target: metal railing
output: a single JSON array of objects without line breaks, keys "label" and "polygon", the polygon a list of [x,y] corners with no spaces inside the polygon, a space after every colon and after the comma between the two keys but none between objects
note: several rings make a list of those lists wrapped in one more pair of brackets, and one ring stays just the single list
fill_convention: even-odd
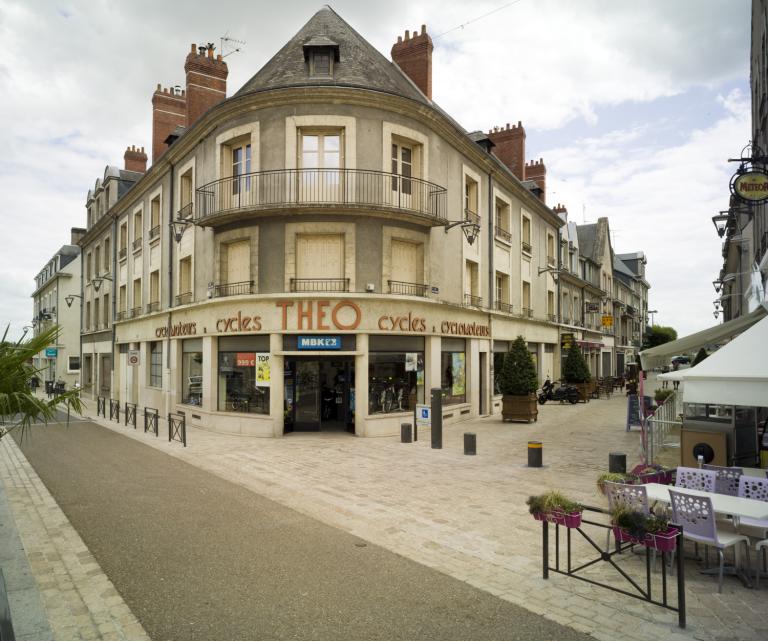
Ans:
[{"label": "metal railing", "polygon": [[160,236],[160,232],[161,228],[160,225],[156,225],[149,230],[149,237],[150,241]]},{"label": "metal railing", "polygon": [[120,421],[120,403],[118,399],[113,399],[109,398],[110,408],[110,420],[114,420],[119,423]]},{"label": "metal railing", "polygon": [[103,396],[97,396],[97,416],[102,416],[106,419],[106,398]]},{"label": "metal railing", "polygon": [[530,254],[532,250],[532,247],[530,243],[525,241],[521,241],[521,244],[522,250]]},{"label": "metal railing", "polygon": [[[585,526],[589,525],[602,531],[614,529],[609,523],[594,521],[586,518],[588,513],[606,515],[610,514],[605,510],[586,506],[579,527],[567,527],[555,524],[554,546],[550,544],[549,528],[550,524],[547,520],[542,520],[542,573],[545,580],[549,579],[549,573],[553,572],[670,610],[678,614],[678,627],[686,628],[685,569],[683,546],[683,528],[675,524],[671,524],[678,530],[675,537],[676,583],[676,606],[671,603],[667,571],[667,551],[661,551],[661,571],[655,582],[651,561],[651,548],[645,546],[644,578],[633,577],[630,572],[636,560],[635,555],[623,553],[633,547],[634,543],[623,543],[616,540],[614,548],[608,551],[591,536],[585,531]],[[594,569],[600,562],[609,565],[617,574],[614,579],[623,579],[629,584],[626,589],[617,586],[616,580],[611,583],[598,581],[595,573],[583,571]],[[561,526],[566,528],[565,554],[561,554]],[[576,540],[587,545],[576,546],[573,541],[572,530],[582,537]],[[551,547],[554,547],[554,565],[551,565]],[[661,590],[661,601],[654,595],[655,590]],[[592,551],[591,559],[583,550]],[[587,557],[574,559],[575,555]],[[622,558],[627,562],[619,565]]]},{"label": "metal railing", "polygon": [[133,251],[136,251],[142,247],[142,239],[143,238],[139,237],[132,242],[132,247]]},{"label": "metal railing", "polygon": [[464,219],[478,226],[480,225],[480,216],[475,212],[466,208],[464,214]]},{"label": "metal railing", "polygon": [[566,324],[570,324],[571,323],[571,319],[569,317],[563,316],[562,319],[562,323]]},{"label": "metal railing", "polygon": [[146,407],[144,409],[144,433],[153,432],[156,437],[159,435],[158,421],[159,414],[157,409]]},{"label": "metal railing", "polygon": [[282,169],[244,174],[214,181],[196,189],[196,206],[192,214],[194,222],[205,224],[211,217],[238,210],[272,210],[282,208],[309,206],[346,206],[351,207],[393,209],[417,215],[438,223],[447,220],[447,191],[444,187],[419,179],[385,172],[353,169]]},{"label": "metal railing", "polygon": [[245,281],[233,283],[214,285],[212,289],[212,295],[217,298],[237,295],[252,294],[254,280],[249,281]]},{"label": "metal railing", "polygon": [[477,307],[482,307],[482,297],[469,294],[464,294],[464,305],[468,306]]},{"label": "metal railing", "polygon": [[513,312],[513,305],[504,301],[496,300],[495,303],[495,309],[502,312],[510,314],[514,313]]},{"label": "metal railing", "polygon": [[123,247],[119,249],[118,254],[118,259],[122,259],[126,258],[127,254],[127,247]]},{"label": "metal railing", "polygon": [[149,303],[146,305],[146,313],[151,313],[159,311],[160,307],[160,302],[158,301],[154,301]]},{"label": "metal railing", "polygon": [[426,297],[429,289],[429,285],[425,284],[388,280],[389,290],[390,294],[398,294],[423,297]]},{"label": "metal railing", "polygon": [[137,406],[133,403],[126,402],[124,408],[125,426],[132,425],[135,430],[137,426],[136,416],[136,412]]},{"label": "metal railing", "polygon": [[557,320],[557,318],[555,314],[549,313],[547,315],[547,320],[551,322],[556,322]]},{"label": "metal railing", "polygon": [[647,420],[646,459],[649,463],[653,463],[661,450],[669,448],[680,448],[680,430],[682,426],[683,407],[682,395],[674,390]]},{"label": "metal railing", "polygon": [[495,237],[510,243],[512,242],[512,237],[510,232],[506,230],[496,226],[495,230]]},{"label": "metal railing", "polygon": [[126,319],[127,317],[127,310],[117,310],[115,314],[115,321],[121,321]]},{"label": "metal railing", "polygon": [[194,202],[189,202],[188,204],[179,209],[177,213],[178,219],[183,220],[187,220],[192,218],[194,213]]},{"label": "metal railing", "polygon": [[177,305],[183,305],[191,303],[193,300],[193,294],[190,290],[190,292],[186,292],[178,294],[175,299]]},{"label": "metal railing", "polygon": [[523,317],[532,318],[533,318],[533,308],[523,307],[521,311]]},{"label": "metal railing", "polygon": [[130,319],[135,318],[142,315],[142,308],[139,306],[128,310],[127,313],[126,317]]},{"label": "metal railing", "polygon": [[183,443],[184,447],[186,447],[186,419],[185,415],[172,413],[168,413],[168,442],[177,441]]},{"label": "metal railing", "polygon": [[333,278],[329,279],[317,278],[290,278],[290,292],[349,292],[350,278]]}]

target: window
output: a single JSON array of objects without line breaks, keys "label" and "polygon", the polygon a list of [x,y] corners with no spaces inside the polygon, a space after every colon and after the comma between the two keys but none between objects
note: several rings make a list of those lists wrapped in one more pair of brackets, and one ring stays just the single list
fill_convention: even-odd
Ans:
[{"label": "window", "polygon": [[133,305],[134,313],[139,313],[142,302],[142,285],[141,278],[138,278],[133,281],[133,296],[132,301]]},{"label": "window", "polygon": [[[345,246],[343,234],[297,234],[296,239],[296,280],[302,281],[329,281],[328,286],[335,284],[344,285],[345,265]],[[345,291],[347,288],[342,288],[338,291]]]},{"label": "window", "polygon": [[202,375],[203,367],[202,338],[182,340],[182,396],[181,403],[185,404],[198,406],[202,405]]},{"label": "window", "polygon": [[547,260],[548,266],[556,266],[555,249],[555,239],[553,235],[547,233]]},{"label": "window", "polygon": [[250,283],[250,240],[246,239],[221,245],[225,253],[224,278],[226,284],[245,283]]},{"label": "window", "polygon": [[100,247],[97,245],[94,252],[94,272],[96,276],[99,276],[100,271],[101,267],[100,254]]},{"label": "window", "polygon": [[80,356],[68,356],[68,372],[76,372],[80,370]]},{"label": "window", "polygon": [[162,388],[162,363],[163,347],[161,341],[154,341],[150,343],[150,350],[149,384],[151,387]]},{"label": "window", "polygon": [[150,202],[150,229],[149,236],[150,240],[160,237],[160,196],[158,195]]},{"label": "window", "polygon": [[90,321],[91,317],[91,304],[89,300],[87,303],[86,301],[85,316],[84,322],[85,328],[86,330],[90,329],[91,323]]},{"label": "window", "polygon": [[193,169],[191,168],[180,177],[180,205],[179,218],[187,218],[192,215],[193,191]]},{"label": "window", "polygon": [[495,236],[507,242],[511,242],[510,225],[510,209],[509,205],[502,201],[497,199],[495,205]]},{"label": "window", "polygon": [[107,237],[104,241],[104,263],[103,268],[104,266],[105,273],[109,273],[111,269],[110,241]]},{"label": "window", "polygon": [[402,178],[392,177],[392,190],[408,196],[412,194],[412,181],[410,179],[413,175],[413,151],[412,147],[400,144],[392,143],[392,173],[401,176]]},{"label": "window", "polygon": [[465,175],[465,183],[464,202],[465,216],[468,220],[478,218],[478,183],[473,179]]},{"label": "window", "polygon": [[336,131],[324,133],[318,133],[301,131],[301,169],[338,169],[342,167],[341,142],[342,136],[340,131]]},{"label": "window", "polygon": [[401,412],[414,412],[416,404],[424,403],[424,337],[402,336],[370,336],[369,344],[369,414],[377,414]]},{"label": "window", "polygon": [[156,270],[150,273],[150,301],[149,305],[151,309],[148,311],[156,311],[159,309],[160,291],[160,285],[159,270]]},{"label": "window", "polygon": [[467,260],[465,264],[465,304],[473,305],[477,306],[481,304],[479,293],[479,275],[478,264],[473,261]]},{"label": "window", "polygon": [[143,228],[143,216],[142,211],[139,211],[134,214],[133,219],[133,238],[134,238],[132,246],[133,250],[135,251],[141,248],[142,244]]},{"label": "window", "polygon": [[92,277],[91,260],[92,257],[90,251],[86,256],[86,281],[90,281]]},{"label": "window", "polygon": [[553,291],[547,291],[547,308],[548,320],[552,321],[556,320],[555,307],[555,295]]},{"label": "window", "polygon": [[110,305],[110,298],[109,294],[105,294],[103,298],[103,323],[105,327],[108,327],[110,322],[110,312],[111,314]]},{"label": "window", "polygon": [[[192,257],[188,256],[180,260],[179,265],[179,295],[183,296],[191,293],[192,289],[191,277],[192,275],[191,264]],[[191,302],[191,300],[187,300],[186,302]]]},{"label": "window", "polygon": [[94,322],[94,328],[97,329],[99,328],[100,316],[100,301],[97,297],[94,301],[94,314],[93,318]]},{"label": "window", "polygon": [[82,383],[83,387],[87,387],[92,384],[93,376],[93,369],[92,364],[93,360],[91,355],[83,355],[82,379]]},{"label": "window", "polygon": [[219,339],[218,370],[218,410],[223,411],[263,414],[270,414],[270,395],[271,369],[269,347],[269,336],[255,336],[251,337],[223,337]]},{"label": "window", "polygon": [[127,253],[128,231],[127,223],[123,223],[120,227],[119,238],[119,258],[124,259]]},{"label": "window", "polygon": [[[424,267],[423,244],[395,239],[391,240],[391,268],[392,282],[402,284],[406,283],[420,285],[424,284]],[[401,291],[400,293],[413,293],[406,291]],[[415,296],[420,293],[414,291]],[[425,291],[420,295],[427,295]],[[408,289],[406,286],[399,289]],[[393,290],[391,293],[398,293]]]},{"label": "window", "polygon": [[496,308],[500,310],[510,312],[511,310],[508,305],[509,301],[509,276],[500,272],[496,272],[495,277],[495,286]]},{"label": "window", "polygon": [[527,216],[523,216],[522,221],[522,250],[530,254],[532,250],[531,233],[531,220]]},{"label": "window", "polygon": [[232,161],[232,195],[239,195],[250,191],[251,175],[251,144],[250,143],[231,147]]},{"label": "window", "polygon": [[127,309],[127,289],[126,285],[121,285],[119,289],[119,312],[124,314]]},{"label": "window", "polygon": [[523,280],[522,285],[522,311],[524,316],[531,317],[533,316],[533,311],[531,305],[531,286],[529,282]]},{"label": "window", "polygon": [[465,339],[457,339],[443,338],[441,356],[441,383],[444,405],[448,405],[466,402],[466,368]]},{"label": "window", "polygon": [[499,381],[499,376],[502,370],[505,356],[509,349],[509,341],[501,341],[493,340],[493,367],[494,389],[494,394],[499,395],[501,392]]},{"label": "window", "polygon": [[318,48],[312,50],[309,57],[310,65],[310,76],[315,77],[328,77],[332,76],[333,60],[334,57],[331,48]]}]

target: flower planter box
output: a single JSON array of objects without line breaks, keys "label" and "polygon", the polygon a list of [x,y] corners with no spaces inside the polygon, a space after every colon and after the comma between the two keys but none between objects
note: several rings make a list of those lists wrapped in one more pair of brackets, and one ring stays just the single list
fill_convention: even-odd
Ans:
[{"label": "flower planter box", "polygon": [[538,413],[538,405],[535,393],[527,396],[507,395],[502,396],[502,417],[503,421],[516,421],[533,422],[537,421]]},{"label": "flower planter box", "polygon": [[670,527],[664,532],[648,534],[643,538],[636,537],[630,534],[627,530],[615,526],[612,528],[615,537],[618,542],[623,542],[641,545],[663,552],[670,552],[675,551],[678,532],[677,528]]},{"label": "flower planter box", "polygon": [[555,511],[556,512],[544,513],[539,513],[533,514],[534,519],[540,521],[547,521],[558,525],[562,525],[569,528],[577,528],[581,526],[582,520],[582,512],[567,513]]}]

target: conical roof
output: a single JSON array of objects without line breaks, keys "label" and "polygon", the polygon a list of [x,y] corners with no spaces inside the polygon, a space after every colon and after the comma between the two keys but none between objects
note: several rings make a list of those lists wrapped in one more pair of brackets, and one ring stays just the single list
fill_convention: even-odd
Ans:
[{"label": "conical roof", "polygon": [[[320,9],[278,53],[261,68],[235,95],[240,96],[251,93],[280,88],[304,86],[342,86],[357,87],[394,94],[429,104],[429,100],[393,62],[389,61],[327,5]],[[304,45],[330,41],[338,46],[338,61],[334,62],[332,78],[311,78],[304,55]]]}]

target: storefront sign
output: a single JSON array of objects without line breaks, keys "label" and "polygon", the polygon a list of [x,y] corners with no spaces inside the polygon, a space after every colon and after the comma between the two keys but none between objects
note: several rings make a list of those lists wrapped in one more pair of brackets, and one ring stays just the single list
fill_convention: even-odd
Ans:
[{"label": "storefront sign", "polygon": [[155,334],[156,338],[166,338],[171,337],[196,335],[196,325],[195,321],[190,323],[178,323],[157,328],[156,327]]},{"label": "storefront sign", "polygon": [[426,318],[414,316],[410,311],[407,315],[385,315],[380,317],[378,321],[378,329],[385,331],[401,331],[426,332]]},{"label": "storefront sign", "polygon": [[45,356],[48,358],[56,358],[58,352],[57,348],[50,348],[50,347],[45,349]]},{"label": "storefront sign", "polygon": [[476,323],[460,323],[447,321],[441,322],[441,333],[451,335],[484,336],[490,336],[490,329],[488,325],[480,325]]},{"label": "storefront sign", "polygon": [[256,353],[250,353],[236,352],[235,365],[237,367],[256,367]]},{"label": "storefront sign", "polygon": [[253,316],[243,315],[242,311],[238,310],[237,315],[227,318],[218,319],[216,323],[216,331],[224,333],[247,331],[259,331],[262,329],[261,316]]},{"label": "storefront sign", "polygon": [[127,364],[130,366],[138,366],[140,363],[140,350],[128,350],[127,355]]},{"label": "storefront sign", "polygon": [[[351,301],[343,300],[331,306],[331,301],[326,300],[312,301],[298,301],[295,307],[296,329],[301,330],[324,330],[335,329],[345,331],[357,329],[362,319],[362,312],[359,306]],[[289,317],[294,306],[294,301],[277,301],[276,306],[282,309],[282,330],[289,330]]]},{"label": "storefront sign", "polygon": [[602,326],[605,327],[612,327],[613,325],[613,316],[609,315],[603,315],[602,318]]},{"label": "storefront sign", "polygon": [[744,201],[753,202],[763,202],[768,200],[768,172],[761,169],[752,168],[744,173],[738,173],[733,176],[731,180],[731,189],[732,193]]},{"label": "storefront sign", "polygon": [[297,350],[340,350],[342,345],[341,336],[298,336]]},{"label": "storefront sign", "polygon": [[562,333],[561,336],[561,349],[566,350],[570,349],[573,344],[574,340],[574,333]]},{"label": "storefront sign", "polygon": [[270,387],[271,381],[271,374],[270,353],[256,353],[256,387]]},{"label": "storefront sign", "polygon": [[600,303],[593,303],[587,302],[585,305],[585,311],[588,313],[596,313],[600,311],[599,304]]}]

